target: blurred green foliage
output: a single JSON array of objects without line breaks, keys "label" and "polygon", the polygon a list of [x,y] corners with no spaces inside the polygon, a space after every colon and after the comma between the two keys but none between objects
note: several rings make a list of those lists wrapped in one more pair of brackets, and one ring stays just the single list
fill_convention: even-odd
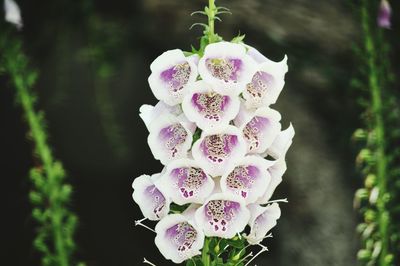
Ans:
[{"label": "blurred green foliage", "polygon": [[[42,253],[42,265],[47,266],[65,266],[74,265],[73,253],[76,248],[75,242],[73,238],[78,221],[78,217],[69,210],[69,204],[73,188],[66,181],[66,175],[62,164],[53,157],[52,151],[48,143],[48,139],[47,126],[44,117],[44,113],[35,110],[35,104],[39,99],[32,91],[38,76],[38,72],[29,66],[29,61],[23,52],[21,42],[9,31],[1,34],[0,39],[0,45],[1,57],[0,55],[1,74],[7,76],[15,89],[16,99],[17,104],[21,107],[30,131],[28,135],[29,139],[34,143],[34,156],[38,161],[36,166],[32,168],[29,175],[32,182],[32,189],[28,196],[33,206],[32,217],[37,221],[36,234],[33,244],[36,250]],[[80,263],[77,265],[84,265]]]},{"label": "blurred green foliage", "polygon": [[362,246],[357,256],[362,265],[373,266],[371,265],[390,266],[399,265],[400,231],[398,204],[400,199],[400,184],[399,180],[400,160],[400,136],[398,132],[400,125],[400,117],[399,94],[394,88],[394,76],[391,70],[390,61],[390,45],[386,38],[384,30],[377,25],[375,19],[380,1],[372,1],[362,0],[359,6],[354,7],[359,13],[363,36],[362,42],[355,50],[360,62],[361,67],[357,78],[353,79],[351,83],[352,87],[358,89],[360,96],[358,102],[364,110],[362,117],[365,128],[356,130],[353,135],[354,139],[362,141],[363,145],[355,161],[365,179],[364,186],[355,193],[355,206],[359,208],[364,220],[357,229],[362,239]]}]

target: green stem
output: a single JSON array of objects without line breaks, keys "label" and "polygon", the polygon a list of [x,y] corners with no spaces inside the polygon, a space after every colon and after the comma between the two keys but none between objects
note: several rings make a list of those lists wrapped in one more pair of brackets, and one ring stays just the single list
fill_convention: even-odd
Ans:
[{"label": "green stem", "polygon": [[[19,69],[18,65],[13,63],[14,58],[9,58],[9,54],[5,53],[5,60],[7,63],[7,68],[15,86],[18,98],[27,120],[29,127],[31,131],[31,135],[35,144],[36,151],[43,165],[44,170],[46,174],[48,186],[50,192],[49,199],[49,209],[51,214],[50,218],[52,223],[53,238],[58,265],[63,266],[68,266],[69,264],[67,251],[64,240],[62,222],[63,211],[59,204],[58,198],[61,185],[54,171],[54,161],[52,153],[47,143],[45,130],[42,126],[41,120],[39,114],[34,109],[34,102],[33,98],[30,94],[25,74],[22,69]],[[19,50],[18,54],[22,54]]]},{"label": "green stem", "polygon": [[215,0],[209,0],[208,13],[208,29],[207,34],[209,42],[210,43],[217,41],[217,37],[215,33],[215,18],[217,11],[216,5],[215,4]]},{"label": "green stem", "polygon": [[385,151],[385,132],[382,107],[382,98],[381,89],[379,85],[379,80],[377,66],[376,67],[377,55],[375,45],[371,35],[370,25],[367,4],[367,0],[363,0],[362,11],[361,9],[362,25],[365,37],[364,43],[367,54],[368,60],[369,79],[368,81],[370,89],[371,97],[372,110],[374,122],[374,131],[376,139],[376,149],[375,153],[376,157],[377,175],[379,194],[377,205],[379,220],[378,224],[382,246],[382,248],[379,260],[379,265],[383,266],[387,265],[385,259],[388,253],[389,243],[388,227],[389,225],[389,216],[386,209],[386,204],[384,195],[386,194],[387,186],[387,163]]},{"label": "green stem", "polygon": [[210,266],[210,262],[209,247],[210,239],[208,238],[206,238],[204,244],[202,252],[202,261],[204,266]]}]

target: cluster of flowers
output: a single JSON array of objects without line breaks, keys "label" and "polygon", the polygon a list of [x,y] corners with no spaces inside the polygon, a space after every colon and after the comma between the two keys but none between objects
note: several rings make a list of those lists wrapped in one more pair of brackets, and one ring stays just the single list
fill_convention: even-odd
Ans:
[{"label": "cluster of flowers", "polygon": [[[281,114],[267,106],[275,103],[284,85],[284,77],[287,70],[287,57],[280,62],[273,62],[265,57],[255,49],[247,45],[227,42],[220,42],[207,45],[201,59],[197,54],[186,57],[182,51],[177,49],[168,51],[159,56],[150,66],[152,72],[149,78],[150,88],[159,101],[155,106],[143,105],[140,109],[140,115],[149,131],[148,143],[153,154],[165,167],[162,172],[151,176],[143,175],[133,181],[133,199],[139,206],[145,218],[152,220],[160,220],[155,228],[156,234],[155,243],[164,257],[176,263],[180,263],[200,253],[204,243],[205,236],[225,238],[231,238],[244,231],[246,224],[250,226],[250,234],[244,235],[250,244],[257,244],[261,242],[280,216],[280,209],[277,203],[269,202],[274,190],[282,180],[282,176],[286,170],[285,155],[292,142],[294,130],[291,124],[286,130],[281,131]],[[171,202],[180,205],[191,204],[186,210],[179,214],[170,214]],[[275,160],[263,159],[268,156]]]}]

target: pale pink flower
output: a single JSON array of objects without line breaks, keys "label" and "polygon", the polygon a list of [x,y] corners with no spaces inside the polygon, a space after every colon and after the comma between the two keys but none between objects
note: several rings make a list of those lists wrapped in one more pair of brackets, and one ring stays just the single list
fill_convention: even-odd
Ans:
[{"label": "pale pink flower", "polygon": [[204,130],[215,126],[226,125],[236,116],[239,110],[240,102],[238,97],[236,96],[220,94],[215,91],[212,85],[201,80],[188,85],[190,92],[185,97],[182,104],[182,108],[187,118],[191,121],[196,123],[198,127]]},{"label": "pale pink flower", "polygon": [[158,100],[163,101],[167,104],[172,106],[178,104],[180,104],[187,91],[187,84],[196,81],[198,75],[197,68],[195,64],[196,60],[192,58],[187,58],[181,50],[177,49],[165,52],[154,60],[151,65],[150,68],[152,72],[148,80],[151,89],[154,95]]},{"label": "pale pink flower", "polygon": [[250,211],[246,208],[244,200],[240,197],[229,193],[219,193],[213,195],[207,200],[205,204],[198,209],[195,214],[196,222],[203,230],[206,236],[215,236],[228,239],[243,231],[250,218]]},{"label": "pale pink flower", "polygon": [[159,174],[155,174],[150,177],[149,175],[143,175],[135,179],[132,185],[134,190],[132,195],[133,199],[138,205],[144,217],[150,220],[159,220],[167,215],[169,211],[170,207],[170,202],[169,198],[160,191],[153,183],[159,178]]}]

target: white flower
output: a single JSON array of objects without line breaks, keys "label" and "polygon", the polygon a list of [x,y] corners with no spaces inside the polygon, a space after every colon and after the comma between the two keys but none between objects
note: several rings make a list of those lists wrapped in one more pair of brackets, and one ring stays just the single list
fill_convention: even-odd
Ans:
[{"label": "white flower", "polygon": [[273,142],[271,146],[268,148],[266,153],[276,159],[282,158],[285,157],[285,156],[293,141],[293,138],[295,134],[295,131],[291,123],[288,128],[280,132]]},{"label": "white flower", "polygon": [[263,153],[270,147],[274,140],[280,132],[281,128],[280,119],[281,121],[281,115],[276,111],[267,107],[260,108],[253,112],[246,109],[242,103],[238,116],[234,119],[235,124],[241,129],[244,138],[247,143],[247,153]]},{"label": "white flower", "polygon": [[214,177],[223,175],[226,171],[234,166],[236,162],[241,161],[246,152],[246,143],[243,138],[240,131],[235,126],[224,126],[214,128],[207,131],[203,131],[200,139],[194,143],[192,150],[192,154],[194,158],[207,173]]},{"label": "white flower", "polygon": [[148,80],[151,90],[157,99],[164,102],[169,105],[173,105],[180,104],[187,91],[186,86],[187,84],[196,81],[198,74],[194,57],[186,58],[182,51],[178,49],[166,51],[154,60],[151,65],[150,68],[152,72]]},{"label": "white flower", "polygon": [[182,104],[182,108],[187,118],[191,121],[196,123],[198,127],[204,130],[219,125],[228,125],[231,120],[235,118],[239,110],[240,102],[237,96],[219,94],[214,91],[212,86],[204,81],[201,80],[187,86],[191,91],[185,96]]},{"label": "white flower", "polygon": [[243,231],[250,218],[250,211],[246,208],[245,203],[241,197],[228,193],[219,193],[211,196],[204,205],[197,210],[195,216],[197,224],[203,229],[206,236],[215,236],[228,239]]},{"label": "white flower", "polygon": [[4,0],[5,20],[10,23],[14,24],[19,29],[21,29],[23,25],[21,16],[21,12],[19,7],[17,3],[13,0]]},{"label": "white flower", "polygon": [[252,156],[247,156],[241,161],[232,169],[222,176],[221,181],[221,188],[223,192],[229,192],[239,196],[243,198],[246,202],[246,204],[253,203],[266,192],[266,190],[271,180],[271,177],[267,169],[275,162],[266,160],[259,156],[251,155]]},{"label": "white flower", "polygon": [[170,201],[154,184],[155,180],[159,177],[159,173],[151,176],[147,175],[143,175],[135,179],[132,185],[134,190],[132,195],[133,199],[138,205],[144,216],[146,218],[150,220],[159,220],[167,215],[169,211],[170,207]]},{"label": "white flower", "polygon": [[148,130],[150,125],[150,124],[160,116],[166,113],[177,116],[181,115],[182,113],[181,107],[179,105],[171,106],[168,105],[161,101],[160,101],[154,106],[146,104],[142,105],[139,110],[139,115],[145,124]]},{"label": "white flower", "polygon": [[247,54],[255,60],[259,64],[257,70],[243,92],[243,96],[246,100],[246,106],[249,108],[257,108],[263,106],[268,106],[275,103],[279,96],[283,88],[285,83],[284,79],[285,75],[288,70],[287,61],[287,56],[285,56],[283,60],[279,62],[275,62],[270,60],[264,56],[258,51],[252,47],[248,46],[248,50]]},{"label": "white flower", "polygon": [[246,238],[249,243],[253,245],[259,244],[264,238],[269,231],[277,224],[277,219],[280,219],[281,213],[278,203],[274,203],[265,207],[256,204],[252,204],[247,207],[250,209],[251,217],[249,223],[251,229],[250,233]]},{"label": "white flower", "polygon": [[204,56],[200,59],[198,67],[199,73],[203,80],[214,85],[217,92],[221,94],[233,94],[237,95],[243,91],[247,83],[251,82],[252,77],[256,70],[257,63],[246,54],[246,50],[244,45],[227,42],[218,42],[206,46]]},{"label": "white flower", "polygon": [[263,196],[258,199],[257,202],[259,204],[265,204],[269,201],[278,185],[282,182],[282,177],[285,172],[286,172],[287,168],[285,160],[285,158],[281,158],[275,161],[274,161],[273,165],[268,168],[268,171],[271,177],[271,181],[268,186]]},{"label": "white flower", "polygon": [[183,205],[189,203],[204,203],[205,199],[209,197],[213,190],[215,185],[213,179],[203,171],[196,161],[189,159],[179,159],[181,160],[176,160],[167,165],[165,173],[161,178],[157,180],[156,184],[164,193],[170,197],[172,201],[180,205]]},{"label": "white flower", "polygon": [[182,120],[172,115],[168,114],[165,114],[160,116],[151,123],[149,128],[150,133],[148,137],[148,143],[154,157],[159,160],[165,165],[174,160],[187,157],[192,141],[192,133],[182,121]]},{"label": "white flower", "polygon": [[197,227],[195,223],[183,215],[177,214],[171,214],[162,219],[155,227],[156,234],[155,243],[158,248],[164,257],[171,260],[175,263],[178,264],[195,256],[200,254],[200,250],[203,246],[204,242],[204,233]]}]

